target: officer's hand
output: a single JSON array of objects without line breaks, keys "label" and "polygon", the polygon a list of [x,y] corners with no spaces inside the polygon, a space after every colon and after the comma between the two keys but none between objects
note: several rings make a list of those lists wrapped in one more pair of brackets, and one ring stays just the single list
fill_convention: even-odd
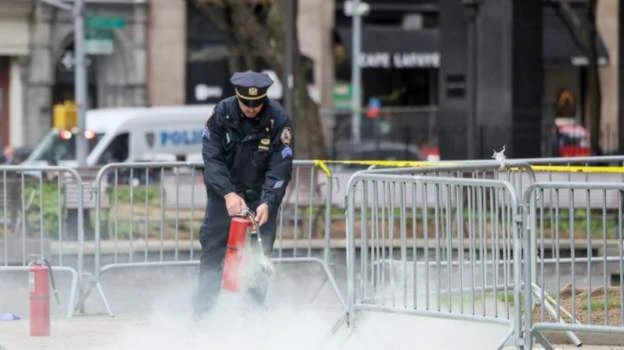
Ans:
[{"label": "officer's hand", "polygon": [[247,206],[243,198],[234,192],[230,192],[224,196],[227,210],[229,216],[233,216],[240,215],[243,210],[247,209]]},{"label": "officer's hand", "polygon": [[256,211],[256,215],[254,219],[259,226],[261,226],[267,222],[269,217],[269,208],[267,203],[262,203],[257,207]]}]

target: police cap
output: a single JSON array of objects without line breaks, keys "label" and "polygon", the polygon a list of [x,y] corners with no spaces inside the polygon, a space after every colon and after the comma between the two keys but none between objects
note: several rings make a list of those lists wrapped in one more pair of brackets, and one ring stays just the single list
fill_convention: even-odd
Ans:
[{"label": "police cap", "polygon": [[272,79],[266,74],[248,70],[244,72],[235,72],[229,81],[234,85],[236,95],[241,102],[246,105],[252,107],[259,106],[266,100],[268,87],[269,88],[273,83]]}]

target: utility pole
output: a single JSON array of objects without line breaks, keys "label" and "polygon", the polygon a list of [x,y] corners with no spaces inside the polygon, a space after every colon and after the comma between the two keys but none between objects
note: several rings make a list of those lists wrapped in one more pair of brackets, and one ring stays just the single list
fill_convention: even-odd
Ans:
[{"label": "utility pole", "polygon": [[352,43],[351,66],[352,72],[351,77],[352,107],[351,126],[352,144],[357,146],[361,141],[361,108],[362,104],[361,83],[361,70],[359,62],[361,51],[362,25],[362,16],[367,15],[370,10],[370,5],[360,0],[351,0],[344,3],[344,12],[346,16],[352,16]]},{"label": "utility pole", "polygon": [[78,129],[76,136],[76,157],[79,167],[86,165],[87,143],[85,133],[86,125],[87,91],[86,56],[85,43],[84,0],[73,0],[73,7],[62,0],[40,0],[43,2],[60,9],[73,12],[74,22],[74,51],[75,97],[77,109]]}]

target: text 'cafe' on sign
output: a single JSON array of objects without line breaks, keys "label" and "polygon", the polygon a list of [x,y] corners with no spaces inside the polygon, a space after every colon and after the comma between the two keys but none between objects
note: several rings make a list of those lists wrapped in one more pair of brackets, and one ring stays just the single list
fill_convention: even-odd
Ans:
[{"label": "text 'cafe' on sign", "polygon": [[439,67],[440,56],[438,52],[419,53],[415,52],[392,53],[386,52],[370,52],[366,53],[361,53],[359,61],[361,68],[416,68]]}]

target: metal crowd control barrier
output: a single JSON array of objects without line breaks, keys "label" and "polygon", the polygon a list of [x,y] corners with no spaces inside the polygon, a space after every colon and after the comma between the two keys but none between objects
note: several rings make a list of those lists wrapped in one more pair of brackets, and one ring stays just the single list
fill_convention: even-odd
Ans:
[{"label": "metal crowd control barrier", "polygon": [[[603,332],[624,334],[624,262],[622,230],[624,191],[624,185],[613,183],[581,183],[550,182],[533,184],[526,192],[525,201],[529,207],[529,217],[525,219],[530,233],[533,264],[525,264],[532,270],[526,283],[532,285],[532,293],[526,295],[531,306],[533,297],[538,309],[526,314],[526,329],[547,349],[552,349],[552,345],[540,333],[544,331],[565,331],[578,346],[582,343],[570,332]],[[554,264],[554,276],[546,276],[547,264]],[[547,240],[552,242],[551,249],[545,248]],[[527,336],[527,345],[532,341]]]},{"label": "metal crowd control barrier", "polygon": [[59,271],[71,273],[71,282],[69,295],[66,306],[66,316],[72,318],[83,273],[84,226],[83,221],[83,197],[78,195],[73,220],[66,220],[67,212],[63,199],[67,192],[65,188],[68,184],[82,186],[82,179],[76,170],[64,167],[0,166],[0,271],[28,271],[30,261],[35,257],[45,258],[50,262],[53,273]]},{"label": "metal crowd control barrier", "polygon": [[595,156],[593,157],[546,158],[535,158],[519,160],[511,160],[512,162],[516,161],[520,161],[531,164],[532,168],[536,174],[536,181],[543,182],[585,182],[589,181],[596,182],[624,181],[624,173],[621,168],[624,164],[624,156]]},{"label": "metal crowd control barrier", "polygon": [[347,212],[348,320],[353,323],[355,311],[362,310],[421,315],[510,325],[512,329],[501,343],[501,348],[507,344],[519,344],[521,337],[521,262],[522,250],[520,236],[521,220],[515,192],[511,184],[505,181],[492,180],[377,174],[365,171],[355,174],[350,180],[347,195]]},{"label": "metal crowd control barrier", "polygon": [[520,161],[516,161],[512,163],[503,163],[496,161],[472,161],[465,164],[462,162],[452,162],[437,164],[424,164],[418,167],[396,168],[371,168],[365,172],[372,174],[404,174],[443,177],[482,179],[504,180],[508,182],[512,185],[516,192],[517,197],[520,199],[524,189],[536,181],[536,176],[529,163]]},{"label": "metal crowd control barrier", "polygon": [[[620,183],[624,180],[624,171],[622,167],[624,163],[624,156],[593,156],[588,157],[548,158],[538,158],[518,160],[511,160],[510,162],[520,161],[529,163],[536,174],[536,182],[559,182],[572,183],[576,182],[591,183],[609,182]],[[544,299],[540,299],[543,295],[536,283],[537,263],[538,255],[535,251],[538,239],[536,235],[536,230],[530,230],[531,237],[529,241],[533,243],[533,252],[531,256],[531,269],[534,293],[549,317],[555,317],[558,312],[564,311],[560,305],[546,294]],[[561,246],[558,241],[548,240],[542,242],[541,246],[545,251],[560,252]],[[579,346],[583,343],[571,330],[566,331],[566,335],[571,343]],[[544,265],[554,265],[558,262],[554,259],[540,259],[540,269],[545,269]],[[616,210],[619,204],[611,200],[606,202],[606,210]],[[535,219],[535,214],[529,211],[530,217],[526,219],[528,225]],[[569,200],[564,192],[559,204],[566,204]],[[607,256],[610,260],[618,258],[613,256]],[[538,333],[538,340],[545,341]],[[547,270],[554,268],[549,266]]]},{"label": "metal crowd control barrier", "polygon": [[[112,310],[101,283],[101,274],[115,269],[162,266],[185,266],[198,265],[200,256],[199,231],[203,219],[206,202],[206,191],[203,182],[203,163],[182,162],[116,163],[104,166],[97,175],[94,186],[96,199],[94,279],[88,284],[81,306],[95,287],[108,313],[113,316]],[[293,175],[280,209],[273,260],[275,262],[308,262],[320,264],[326,276],[324,283],[329,282],[340,302],[345,305],[337,284],[330,270],[332,264],[330,251],[332,223],[332,175],[327,169],[320,171],[313,161],[294,161]],[[102,207],[101,193],[108,193],[110,208],[105,211]],[[101,191],[106,186],[108,191]]]}]

